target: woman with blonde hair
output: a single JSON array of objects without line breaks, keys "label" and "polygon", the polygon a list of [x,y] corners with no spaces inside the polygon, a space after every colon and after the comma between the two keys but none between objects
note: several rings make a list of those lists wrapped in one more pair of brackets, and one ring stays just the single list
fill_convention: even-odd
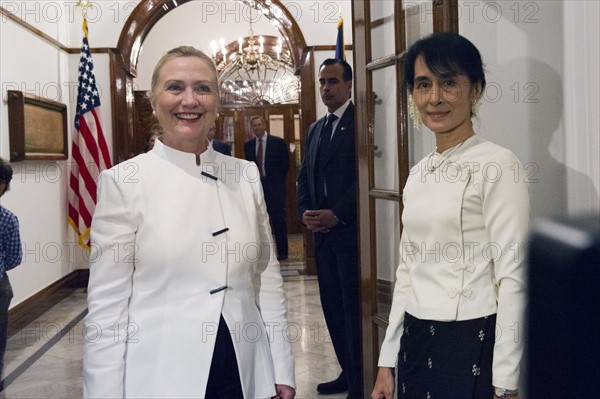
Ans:
[{"label": "woman with blonde hair", "polygon": [[88,398],[293,398],[295,394],[293,358],[287,332],[285,298],[279,265],[276,259],[258,171],[254,164],[217,153],[208,144],[206,134],[215,121],[219,100],[217,73],[213,61],[199,50],[184,46],[169,51],[158,63],[153,74],[149,99],[164,133],[151,150],[100,174],[98,199],[91,230],[92,249],[84,357],[84,396]]}]

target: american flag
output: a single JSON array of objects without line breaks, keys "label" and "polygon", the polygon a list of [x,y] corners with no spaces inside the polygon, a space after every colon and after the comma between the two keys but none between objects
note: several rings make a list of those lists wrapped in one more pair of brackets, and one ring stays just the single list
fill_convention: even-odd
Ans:
[{"label": "american flag", "polygon": [[100,101],[93,69],[93,64],[88,42],[88,21],[84,19],[83,26],[84,35],[78,72],[78,91],[75,121],[75,131],[72,146],[72,160],[69,187],[69,223],[76,231],[79,244],[90,251],[90,229],[92,218],[96,203],[97,178],[100,171],[111,167],[110,156],[100,121]]}]

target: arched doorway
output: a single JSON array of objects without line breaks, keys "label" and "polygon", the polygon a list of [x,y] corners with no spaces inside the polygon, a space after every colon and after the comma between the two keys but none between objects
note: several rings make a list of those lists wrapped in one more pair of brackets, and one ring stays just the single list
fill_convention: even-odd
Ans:
[{"label": "arched doorway", "polygon": [[[186,3],[195,0],[142,0],[133,11],[122,29],[116,52],[110,54],[111,76],[114,85],[112,89],[114,161],[118,163],[130,158],[141,151],[144,135],[139,133],[140,128],[135,121],[148,119],[150,110],[136,106],[142,98],[144,92],[134,91],[134,78],[137,77],[138,61],[144,40],[157,22],[167,14]],[[263,13],[278,30],[290,52],[290,56],[295,67],[295,74],[299,76],[303,92],[301,98],[295,108],[303,111],[290,114],[298,121],[301,144],[305,141],[305,133],[309,124],[315,120],[315,94],[313,80],[313,61],[300,28],[287,9],[279,0],[255,0],[263,9]],[[295,216],[295,173],[290,173],[287,186],[289,199],[288,216],[291,231],[296,232],[300,231],[300,226]],[[265,105],[261,112],[264,116],[282,114],[278,111],[270,112],[271,106]],[[244,106],[240,106],[240,111],[229,108],[229,112],[244,112]],[[293,145],[294,149],[302,146]]]},{"label": "arched doorway", "polygon": [[[137,65],[141,47],[146,37],[154,25],[168,13],[188,2],[193,0],[142,0],[135,8],[123,27],[117,46],[117,51],[110,54],[111,72],[111,79],[115,83],[112,88],[113,127],[114,158],[117,163],[134,156],[140,145],[133,140],[134,103],[133,78],[137,76]],[[305,131],[308,126],[315,118],[315,95],[312,83],[312,60],[309,55],[304,37],[299,27],[286,7],[278,0],[270,0],[268,6],[266,0],[253,0],[269,12],[265,14],[275,25],[290,50],[293,61],[297,67],[296,74],[300,76],[301,83],[304,89],[302,98],[304,102],[299,104],[303,110],[301,121],[301,130]]]}]

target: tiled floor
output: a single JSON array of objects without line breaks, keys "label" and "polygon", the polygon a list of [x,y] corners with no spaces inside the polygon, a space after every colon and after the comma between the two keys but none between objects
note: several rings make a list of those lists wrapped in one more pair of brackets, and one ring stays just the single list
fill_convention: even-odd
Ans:
[{"label": "tiled floor", "polygon": [[[10,338],[5,358],[5,388],[0,397],[13,398],[81,398],[82,394],[83,319],[86,309],[86,295],[83,290],[78,290],[27,327]],[[331,395],[318,395],[315,390],[316,384],[336,378],[340,372],[323,318],[319,297],[317,282],[315,277],[302,275],[303,264],[294,262],[288,262],[281,268],[285,281],[284,285],[288,302],[288,317],[294,328],[290,328],[290,332],[297,332],[292,336],[296,368],[297,398],[302,399],[312,398],[331,399],[345,398],[347,394]]]}]

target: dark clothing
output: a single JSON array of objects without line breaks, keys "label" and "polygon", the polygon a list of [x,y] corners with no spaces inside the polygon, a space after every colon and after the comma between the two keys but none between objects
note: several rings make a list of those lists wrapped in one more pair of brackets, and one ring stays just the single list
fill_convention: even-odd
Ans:
[{"label": "dark clothing", "polygon": [[[317,187],[315,183],[316,163],[317,153],[321,131],[325,125],[326,117],[321,118],[309,127],[305,149],[305,157],[299,172],[297,194],[299,218],[306,210],[331,209],[334,213],[344,224],[356,226],[357,209],[355,137],[354,116],[354,107],[351,103],[338,123],[328,148],[329,155],[319,167],[324,175],[327,183],[327,194],[329,207],[325,207],[317,201]],[[321,235],[316,234],[314,240],[318,240]]]},{"label": "dark clothing", "polygon": [[10,303],[13,296],[13,291],[8,276],[5,274],[0,277],[0,382],[2,379],[2,374],[4,362],[4,356],[6,347],[8,331],[8,312]]},{"label": "dark clothing", "polygon": [[407,313],[405,317],[404,328],[398,362],[398,399],[434,398],[441,397],[451,399],[491,399],[494,394],[492,383],[492,364],[495,339],[496,315],[471,320],[444,322],[418,319]]},{"label": "dark clothing", "polygon": [[22,259],[22,249],[19,230],[19,225],[17,217],[11,212],[2,206],[0,206],[0,276],[4,274],[7,271],[12,269],[20,264]]},{"label": "dark clothing", "polygon": [[6,271],[13,269],[21,263],[22,259],[22,247],[20,237],[18,220],[16,216],[4,207],[0,206],[0,381],[2,375],[7,338],[8,322],[8,313],[9,307],[13,294],[12,288]]},{"label": "dark clothing", "polygon": [[[261,179],[263,189],[268,213],[270,217],[277,248],[277,254],[278,258],[287,258],[288,254],[288,242],[285,215],[286,178],[289,167],[289,155],[287,143],[282,138],[266,134],[266,146],[264,156],[264,168],[265,175]],[[256,163],[256,139],[248,140],[244,145],[244,150],[246,159]]]},{"label": "dark clothing", "polygon": [[212,141],[212,145],[214,150],[225,155],[231,156],[231,149],[230,145],[221,141],[214,139]]},{"label": "dark clothing", "polygon": [[[321,301],[326,322],[339,363],[348,381],[349,393],[362,395],[360,317],[358,250],[356,217],[357,213],[355,130],[354,121],[354,107],[351,102],[336,126],[325,154],[319,155],[320,136],[328,119],[324,117],[309,126],[304,159],[299,174],[297,184],[298,211],[300,218],[306,210],[330,209],[341,221],[327,233],[314,233],[315,254]],[[326,197],[318,182],[323,180],[326,182]]]},{"label": "dark clothing", "polygon": [[224,398],[239,399],[243,399],[243,394],[242,392],[236,355],[229,329],[223,317],[221,316],[219,324],[215,346],[205,395],[205,399],[219,399]]}]

